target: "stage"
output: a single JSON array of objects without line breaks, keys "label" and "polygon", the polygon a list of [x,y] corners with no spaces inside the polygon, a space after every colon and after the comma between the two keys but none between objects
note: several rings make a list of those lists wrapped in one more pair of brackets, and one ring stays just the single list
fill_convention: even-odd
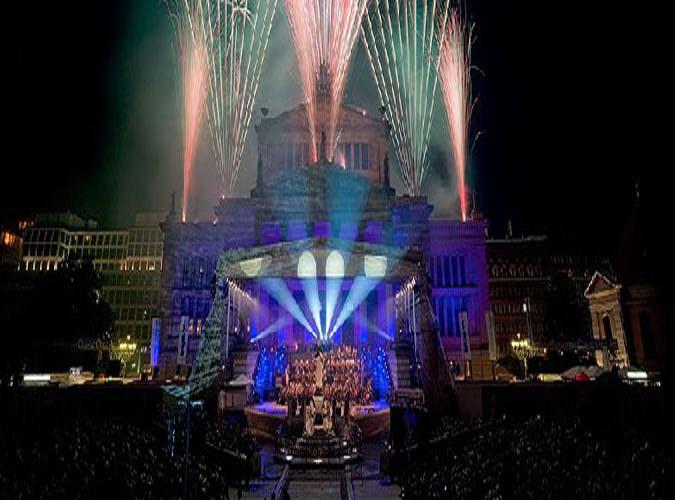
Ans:
[{"label": "stage", "polygon": [[[286,422],[288,414],[287,406],[278,404],[274,402],[264,402],[259,404],[247,406],[244,411],[246,416],[248,427],[253,434],[269,439],[274,439],[279,426]],[[390,419],[390,409],[388,404],[384,402],[375,402],[369,405],[357,406],[353,407],[352,421],[358,425],[364,438],[371,438],[389,431]]]}]

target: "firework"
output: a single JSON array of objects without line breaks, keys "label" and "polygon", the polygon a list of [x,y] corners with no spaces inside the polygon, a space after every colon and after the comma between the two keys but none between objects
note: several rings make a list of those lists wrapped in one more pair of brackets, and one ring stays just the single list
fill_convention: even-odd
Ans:
[{"label": "firework", "polygon": [[183,189],[182,220],[186,221],[191,176],[196,153],[208,89],[209,72],[208,67],[208,49],[206,35],[199,27],[203,11],[201,3],[184,0],[176,1],[175,9],[171,10],[179,44],[180,60],[180,67],[182,86],[183,144]]},{"label": "firework", "polygon": [[361,21],[369,0],[284,0],[302,88],[306,99],[306,109],[312,145],[311,149],[312,161],[316,161],[321,154],[332,161],[337,147],[342,99],[355,43],[359,33]]},{"label": "firework", "polygon": [[422,184],[428,169],[428,147],[432,124],[435,94],[437,86],[437,69],[442,39],[436,36],[437,25],[443,33],[448,19],[449,8],[446,0],[374,0],[370,13],[365,17],[361,33],[371,69],[375,79],[385,119],[390,128],[390,136],[405,187],[411,196],[421,196]]},{"label": "firework", "polygon": [[278,0],[204,0],[208,16],[204,22],[210,46],[210,101],[208,111],[208,121],[217,167],[227,194],[231,194],[236,184],[242,160],[263,64],[268,46],[269,38]]},{"label": "firework", "polygon": [[[199,118],[205,107],[217,169],[222,181],[225,194],[230,194],[235,186],[242,160],[263,64],[268,47],[269,37],[278,0],[169,0],[169,11],[179,36],[182,57],[191,50],[182,41],[186,38],[199,47],[199,68],[205,70],[206,78],[193,78],[185,70],[182,75],[184,87],[192,89],[196,82],[206,85],[206,91],[199,93]],[[190,169],[184,169],[184,186],[190,186]],[[186,129],[189,122],[187,103],[185,107]],[[194,134],[196,144],[198,133],[198,127]],[[184,187],[184,196],[189,191]]]},{"label": "firework", "polygon": [[474,103],[471,91],[471,46],[472,28],[468,27],[459,10],[453,8],[445,28],[437,34],[441,42],[441,53],[439,69],[444,106],[448,123],[448,128],[455,166],[459,201],[462,220],[467,221],[467,202],[466,169],[468,158],[468,147],[469,125]]}]

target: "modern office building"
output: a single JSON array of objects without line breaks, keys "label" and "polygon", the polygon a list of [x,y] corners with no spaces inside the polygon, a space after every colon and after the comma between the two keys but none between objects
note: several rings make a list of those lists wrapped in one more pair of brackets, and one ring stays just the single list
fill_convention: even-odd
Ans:
[{"label": "modern office building", "polygon": [[0,231],[0,268],[7,269],[18,269],[22,254],[23,238],[19,232],[5,229]]},{"label": "modern office building", "polygon": [[152,318],[158,315],[159,292],[163,247],[163,235],[158,223],[163,219],[163,214],[137,214],[133,226],[123,229],[101,229],[95,220],[86,220],[74,214],[66,213],[37,214],[32,224],[24,230],[24,242],[19,269],[28,272],[44,272],[57,270],[63,261],[70,257],[91,259],[95,270],[102,276],[102,296],[111,306],[115,314],[115,333],[117,350],[113,354],[125,361],[126,374],[140,371],[150,360],[150,350]]}]

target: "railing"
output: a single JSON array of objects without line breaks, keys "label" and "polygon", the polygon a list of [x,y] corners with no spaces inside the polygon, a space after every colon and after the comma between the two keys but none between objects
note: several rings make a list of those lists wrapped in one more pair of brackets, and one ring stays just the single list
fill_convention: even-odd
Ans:
[{"label": "railing", "polygon": [[272,499],[278,499],[282,498],[282,493],[284,489],[287,485],[290,472],[290,466],[286,465],[284,468],[280,477],[276,484],[272,493]]}]

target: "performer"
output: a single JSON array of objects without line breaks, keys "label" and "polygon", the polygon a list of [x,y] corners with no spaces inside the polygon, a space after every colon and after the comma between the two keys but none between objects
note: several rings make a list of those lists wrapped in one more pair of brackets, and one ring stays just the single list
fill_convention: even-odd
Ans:
[{"label": "performer", "polygon": [[317,353],[315,356],[315,373],[314,371],[315,379],[315,385],[317,390],[320,391],[323,389],[323,378],[324,356],[320,349],[319,349],[317,345]]},{"label": "performer", "polygon": [[332,418],[332,409],[327,399],[324,399],[323,404],[322,412],[323,416],[323,425],[325,432],[330,433],[333,427]]},{"label": "performer", "polygon": [[305,434],[311,437],[314,433],[314,428],[315,408],[314,403],[311,398],[309,403],[305,409]]}]

